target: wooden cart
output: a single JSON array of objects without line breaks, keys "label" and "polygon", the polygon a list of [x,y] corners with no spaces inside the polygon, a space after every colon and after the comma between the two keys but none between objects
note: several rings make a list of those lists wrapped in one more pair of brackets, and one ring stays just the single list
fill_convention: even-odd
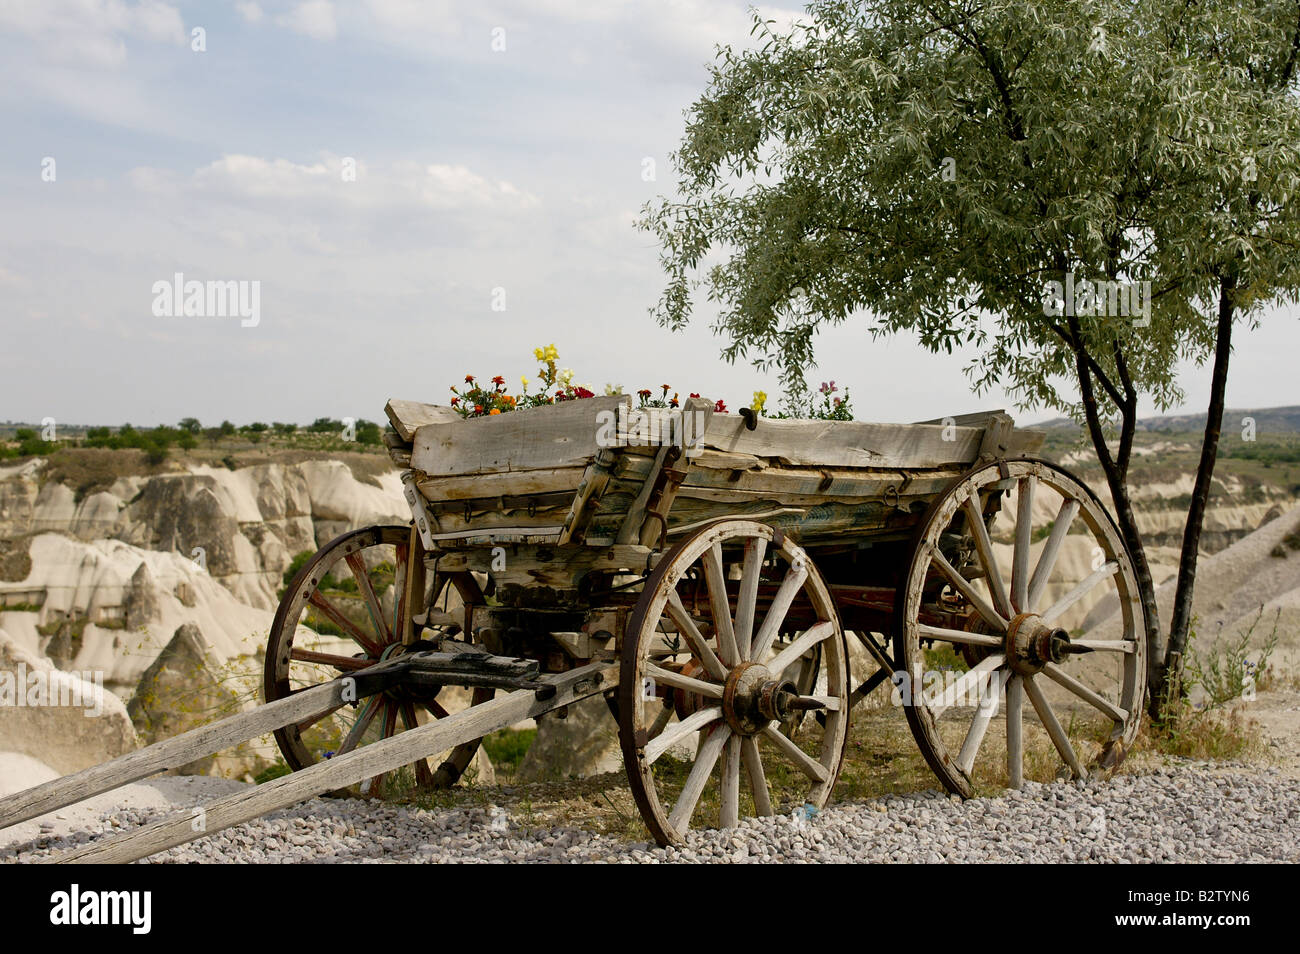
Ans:
[{"label": "wooden cart", "polygon": [[[618,394],[466,420],[444,407],[391,400],[388,450],[402,472],[412,523],[347,532],[317,553],[293,579],[276,614],[266,652],[265,706],[0,802],[0,826],[26,818],[272,729],[293,774],[208,806],[202,833],[180,817],[76,851],[67,860],[121,860],[156,851],[316,794],[347,788],[372,795],[399,780],[432,788],[456,783],[488,733],[602,694],[616,718],[628,779],[645,823],[659,844],[677,843],[691,826],[735,826],[742,816],[822,808],[841,772],[853,706],[887,681],[927,761],[947,790],[967,797],[989,786],[1020,786],[1028,763],[1041,774],[1044,739],[1063,773],[1077,777],[1120,760],[1138,727],[1145,672],[1144,630],[1133,569],[1115,526],[1092,492],[1064,469],[1031,457],[1043,440],[998,411],[907,425],[783,420],[718,412],[697,399],[678,409],[638,409]],[[1080,638],[1087,609],[1113,612],[1100,636]]]}]

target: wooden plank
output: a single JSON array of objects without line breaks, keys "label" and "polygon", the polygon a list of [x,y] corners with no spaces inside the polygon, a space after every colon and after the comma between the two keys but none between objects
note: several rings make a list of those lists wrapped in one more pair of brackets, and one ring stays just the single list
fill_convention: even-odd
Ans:
[{"label": "wooden plank", "polygon": [[452,408],[416,402],[390,399],[385,406],[385,412],[396,433],[407,443],[412,442],[416,430],[421,426],[434,423],[450,423],[462,419]]},{"label": "wooden plank", "polygon": [[0,800],[0,828],[8,827],[195,760],[288,725],[302,722],[342,705],[343,680],[335,680],[237,715],[227,717],[81,771],[19,792]]},{"label": "wooden plank", "polygon": [[472,500],[505,496],[516,496],[565,491],[575,493],[586,469],[582,466],[556,468],[543,468],[527,471],[461,476],[425,477],[417,480],[417,485],[426,499],[432,502]]},{"label": "wooden plank", "polygon": [[593,460],[598,450],[597,437],[602,415],[611,414],[631,400],[625,394],[582,399],[551,406],[525,409],[495,416],[428,424],[419,427],[413,438],[412,466],[431,476],[498,473],[546,468],[585,466]]},{"label": "wooden plank", "polygon": [[939,418],[915,422],[913,423],[928,425],[946,425],[950,423],[957,426],[966,426],[983,427],[989,418],[998,415],[1006,415],[1005,409],[994,409],[992,410],[971,412],[955,415],[950,415]]},{"label": "wooden plank", "polygon": [[203,831],[194,831],[194,815],[189,810],[140,828],[53,856],[51,863],[126,863],[236,825],[319,794],[336,790],[487,735],[491,732],[617,686],[619,663],[599,662],[543,679],[556,687],[554,696],[540,701],[531,690],[512,691],[448,717],[400,733],[263,784],[203,805]]},{"label": "wooden plank", "polygon": [[935,425],[882,424],[842,421],[791,421],[759,418],[755,430],[748,430],[743,419],[736,415],[713,415],[702,445],[722,451],[776,459],[784,463],[809,466],[884,467],[923,468],[950,465],[969,465],[977,459],[984,429],[972,427],[947,428]]}]

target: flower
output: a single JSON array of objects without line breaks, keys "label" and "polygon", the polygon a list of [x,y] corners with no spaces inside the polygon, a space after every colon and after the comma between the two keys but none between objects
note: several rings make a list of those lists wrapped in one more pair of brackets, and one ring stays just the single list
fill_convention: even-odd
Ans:
[{"label": "flower", "polygon": [[483,406],[475,403],[475,412],[481,414],[483,411]]},{"label": "flower", "polygon": [[503,376],[497,375],[491,379],[494,385],[502,386],[505,384],[505,380]]},{"label": "flower", "polygon": [[501,410],[497,408],[493,408],[489,413],[489,416],[501,414]]},{"label": "flower", "polygon": [[459,397],[453,397],[450,401],[450,405],[454,407],[458,405],[459,401]]},{"label": "flower", "polygon": [[467,374],[465,377],[465,383],[472,383],[475,381],[475,377],[471,374]]},{"label": "flower", "polygon": [[572,369],[563,369],[559,375],[559,380],[566,385],[570,384],[574,376]]},{"label": "flower", "polygon": [[650,397],[652,392],[648,389],[641,389],[638,391],[638,395],[644,398]]},{"label": "flower", "polygon": [[595,396],[594,392],[582,386],[576,386],[575,391],[576,397],[581,398],[590,398]]},{"label": "flower", "polygon": [[535,358],[539,361],[545,360],[545,352],[543,348],[535,348],[534,351]]},{"label": "flower", "polygon": [[526,390],[529,384],[527,376],[521,376],[521,381],[522,387]]},{"label": "flower", "polygon": [[754,391],[751,406],[752,410],[757,413],[763,411],[767,395],[764,391]]},{"label": "flower", "polygon": [[702,396],[696,392],[692,392],[689,394],[689,398],[696,399],[700,398]]},{"label": "flower", "polygon": [[720,413],[728,413],[725,404],[723,400],[720,399],[716,401],[714,411]]}]

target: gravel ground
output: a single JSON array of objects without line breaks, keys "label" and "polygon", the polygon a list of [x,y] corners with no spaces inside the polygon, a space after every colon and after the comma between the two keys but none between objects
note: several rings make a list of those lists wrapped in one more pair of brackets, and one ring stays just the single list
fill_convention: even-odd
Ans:
[{"label": "gravel ground", "polygon": [[[796,815],[746,820],[738,830],[696,832],[684,848],[661,849],[645,843],[630,843],[576,829],[529,827],[496,806],[436,813],[366,802],[316,799],[153,857],[160,862],[795,862],[1300,862],[1300,781],[1270,769],[1195,763],[1141,775],[1123,775],[1104,782],[1027,784],[1023,791],[965,802],[933,791],[841,804],[806,818]],[[0,849],[0,861],[27,861],[88,841],[92,835],[80,832]],[[125,829],[162,816],[157,810],[122,810],[103,816],[104,824]]]}]

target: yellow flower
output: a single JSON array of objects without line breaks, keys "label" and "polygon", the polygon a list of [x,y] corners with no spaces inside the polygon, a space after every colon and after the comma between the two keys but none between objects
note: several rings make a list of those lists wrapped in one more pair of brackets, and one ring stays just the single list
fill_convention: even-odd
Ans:
[{"label": "yellow flower", "polygon": [[521,381],[522,385],[525,390],[528,388],[529,384],[528,378],[525,376],[521,376]]},{"label": "yellow flower", "polygon": [[764,408],[767,396],[764,391],[754,391],[751,405],[751,409],[756,412],[761,412]]},{"label": "yellow flower", "polygon": [[534,351],[535,358],[539,361],[545,360],[546,355],[543,348],[535,348]]},{"label": "yellow flower", "polygon": [[558,352],[554,344],[548,344],[544,351],[544,359],[550,361],[558,360]]},{"label": "yellow flower", "polygon": [[567,385],[572,382],[574,375],[573,369],[565,369],[559,374],[559,379],[563,384]]}]

